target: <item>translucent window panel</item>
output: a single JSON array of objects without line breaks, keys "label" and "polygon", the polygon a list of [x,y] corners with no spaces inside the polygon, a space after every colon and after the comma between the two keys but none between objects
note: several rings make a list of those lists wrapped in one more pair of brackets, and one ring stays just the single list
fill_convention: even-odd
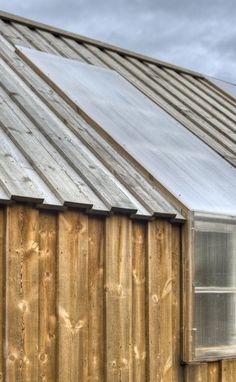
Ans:
[{"label": "translucent window panel", "polygon": [[236,222],[234,218],[224,216],[220,217],[211,216],[210,218],[203,215],[195,217],[193,224],[193,265],[194,317],[193,321],[194,345],[194,350],[195,358],[199,359],[218,358],[232,355],[236,355]]},{"label": "translucent window panel", "polygon": [[[195,301],[196,317],[196,327],[195,344],[196,348],[209,348],[231,346],[235,346],[235,353],[236,351],[236,319],[235,315],[236,311],[236,293],[232,293],[196,293]],[[212,350],[212,355],[218,349]]]},{"label": "translucent window panel", "polygon": [[215,152],[144,95],[126,80],[114,71],[80,63],[80,62],[25,48],[19,48],[23,57],[45,77],[71,99],[107,133],[115,140],[176,197],[192,210],[236,214],[236,170]]},{"label": "translucent window panel", "polygon": [[229,94],[233,97],[236,98],[236,85],[232,83],[218,79],[212,77],[208,77],[208,81],[209,80],[220,88],[225,92]]},{"label": "translucent window panel", "polygon": [[212,232],[206,232],[196,231],[195,236],[196,243],[195,262],[195,286],[207,286],[222,287],[234,285],[236,280],[236,267],[235,260],[233,256],[233,237],[232,233]]}]

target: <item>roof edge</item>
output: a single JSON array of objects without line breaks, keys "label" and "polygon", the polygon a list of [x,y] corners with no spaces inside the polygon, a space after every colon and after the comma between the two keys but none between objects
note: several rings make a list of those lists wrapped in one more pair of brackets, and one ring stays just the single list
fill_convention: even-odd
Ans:
[{"label": "roof edge", "polygon": [[164,67],[178,71],[183,73],[190,74],[198,78],[205,78],[205,76],[197,72],[184,68],[178,66],[173,64],[167,63],[163,61],[152,58],[148,56],[119,47],[90,38],[52,26],[36,21],[19,16],[6,12],[0,10],[0,19],[7,21],[12,21],[26,26],[35,28],[50,32],[55,35],[59,35],[65,37],[81,42],[98,47],[98,48],[107,49],[121,54],[127,56],[151,63]]}]

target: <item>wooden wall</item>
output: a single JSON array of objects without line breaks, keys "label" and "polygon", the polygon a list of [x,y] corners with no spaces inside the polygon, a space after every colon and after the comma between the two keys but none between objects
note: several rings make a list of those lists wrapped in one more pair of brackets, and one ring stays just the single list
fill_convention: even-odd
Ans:
[{"label": "wooden wall", "polygon": [[157,220],[149,223],[133,221],[123,216],[114,216],[107,219],[89,216],[79,212],[69,211],[57,214],[35,209],[29,206],[17,204],[0,210],[0,345],[0,381],[13,382],[66,382],[97,382],[175,382],[232,382],[236,380],[236,364],[232,361],[215,362],[193,366],[180,367],[180,229],[163,220]]}]

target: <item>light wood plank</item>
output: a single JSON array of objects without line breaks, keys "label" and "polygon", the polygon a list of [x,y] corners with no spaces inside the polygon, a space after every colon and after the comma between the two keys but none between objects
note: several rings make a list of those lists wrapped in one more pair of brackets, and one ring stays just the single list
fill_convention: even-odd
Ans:
[{"label": "light wood plank", "polygon": [[[57,151],[56,153],[52,146],[39,131],[35,129],[35,125],[31,122],[11,100],[9,96],[0,87],[0,98],[2,102],[0,104],[2,128],[9,135],[11,139],[24,155],[28,161],[32,164],[35,170],[58,198],[63,202],[67,202],[75,205],[91,207],[93,203],[88,198],[85,191],[81,185],[79,189],[81,178],[76,176],[68,165],[63,159]],[[15,126],[14,130],[11,126]],[[87,188],[85,183],[83,186]]]},{"label": "light wood plank", "polygon": [[[219,97],[220,100],[224,99],[228,104],[230,104],[232,109],[235,109],[235,99],[228,94],[224,93],[220,88],[215,85],[207,78],[199,78],[199,81],[197,81],[203,85],[206,90],[206,87],[208,91],[213,92],[215,97]],[[185,76],[184,72],[183,75]]]},{"label": "light wood plank", "polygon": [[2,20],[0,18],[1,34],[9,43],[9,45],[8,47],[14,51],[15,51],[15,45],[16,45],[27,47],[31,47],[30,43],[28,43],[26,39],[10,24],[7,24]]},{"label": "light wood plank", "polygon": [[[0,140],[1,144],[0,163],[0,170],[1,176],[0,183],[7,192],[10,198],[13,198],[19,201],[29,200],[33,203],[39,203],[43,201],[43,196],[41,191],[36,187],[35,182],[29,179],[28,172],[28,168],[26,168],[24,163],[22,163],[22,156],[4,132],[0,128]],[[0,70],[0,77],[1,75],[1,68]]]},{"label": "light wood plank", "polygon": [[[34,34],[34,40],[37,41],[38,34],[39,35],[52,47],[57,50],[58,53],[62,56],[80,61],[80,59],[79,55],[64,42],[62,38],[57,37],[48,32],[44,31],[37,30],[37,33]],[[45,50],[43,51],[49,51],[50,53],[50,50],[43,49]],[[76,42],[74,43],[78,45]]]},{"label": "light wood plank", "polygon": [[115,216],[108,219],[106,223],[106,245],[105,249],[106,255],[106,284],[105,284],[106,298],[106,380],[110,382],[128,382],[132,380],[132,270],[131,225],[131,221],[125,217]]},{"label": "light wood plank", "polygon": [[221,382],[235,382],[236,378],[236,360],[225,360],[221,361],[221,369],[222,377]]},{"label": "light wood plank", "polygon": [[6,224],[6,218],[5,209],[2,207],[0,207],[0,381],[3,382],[5,381],[5,358],[4,354],[5,342],[5,293],[6,288],[5,269],[5,246]]},{"label": "light wood plank", "polygon": [[38,211],[29,207],[21,205],[16,205],[8,208],[7,217],[7,232],[6,251],[7,261],[6,266],[7,270],[6,283],[6,313],[7,317],[6,330],[6,336],[7,346],[6,350],[7,360],[6,369],[7,367],[7,382],[15,381],[24,382],[38,382],[38,366],[39,324],[39,265],[38,242]]},{"label": "light wood plank", "polygon": [[88,294],[89,302],[88,325],[89,334],[88,335],[88,347],[89,351],[88,360],[88,381],[95,382],[99,382],[105,380],[105,332],[104,299],[104,275],[105,271],[104,266],[105,259],[104,258],[105,222],[103,219],[95,218],[90,218],[88,226],[88,259],[89,263],[88,280]]},{"label": "light wood plank", "polygon": [[39,371],[40,381],[47,382],[56,381],[56,338],[57,328],[56,305],[56,281],[57,259],[57,215],[52,213],[42,212],[40,213],[39,230],[39,296],[40,300],[39,305],[39,331],[40,335],[39,340]]},{"label": "light wood plank", "polygon": [[16,31],[18,31],[19,35],[28,42],[31,47],[31,48],[35,48],[42,51],[46,51],[56,55],[58,55],[58,53],[56,49],[49,44],[48,44],[46,40],[41,37],[41,35],[34,30],[29,29],[27,26],[21,25],[17,23],[11,23]]},{"label": "light wood plank", "polygon": [[172,318],[173,320],[172,311],[172,264],[171,241],[171,224],[164,220],[156,221],[157,228],[156,235],[156,239],[158,242],[160,253],[160,268],[161,272],[160,283],[160,377],[160,381],[166,382],[171,381],[172,377],[173,358],[172,349]]},{"label": "light wood plank", "polygon": [[147,267],[148,281],[148,297],[147,295],[148,310],[147,314],[148,320],[147,328],[148,340],[148,382],[155,382],[160,380],[160,292],[160,276],[161,272],[160,265],[160,252],[158,248],[158,243],[156,239],[156,222],[150,222],[148,225],[148,263]]},{"label": "light wood plank", "polygon": [[202,363],[204,364],[194,365],[186,365],[184,368],[184,382],[210,382],[212,381],[208,381],[208,364],[206,363]]},{"label": "light wood plank", "polygon": [[59,215],[58,250],[58,301],[59,331],[58,382],[73,381],[77,381],[86,382],[88,377],[88,218],[86,215],[71,211]]},{"label": "light wood plank", "polygon": [[221,370],[220,366],[221,366],[220,362],[209,362],[208,365],[208,381],[211,382],[221,382]]},{"label": "light wood plank", "polygon": [[146,308],[145,310],[146,302],[146,225],[139,222],[133,222],[133,253],[132,257],[133,267],[133,295],[132,299],[133,303],[132,311],[133,323],[133,381],[137,382],[141,382],[145,381],[147,352],[146,345]]},{"label": "light wood plank", "polygon": [[170,69],[164,69],[164,71],[188,88],[188,89],[199,97],[204,102],[206,102],[221,113],[222,117],[224,116],[228,118],[233,121],[235,120],[235,116],[236,112],[232,110],[228,110],[227,104],[226,103],[223,97],[221,97],[221,100],[216,101],[213,94],[213,97],[204,87],[199,80],[194,81],[194,79],[191,75],[189,78],[186,78],[175,71],[174,71]]},{"label": "light wood plank", "polygon": [[172,289],[172,272],[171,249],[171,225],[167,222],[161,220],[157,220],[149,224],[148,233],[148,301],[149,310],[148,315],[149,319],[148,326],[149,348],[149,376],[150,382],[158,380],[163,381],[171,381],[172,377]]},{"label": "light wood plank", "polygon": [[79,44],[72,40],[65,38],[63,38],[63,41],[75,50],[78,54],[78,56],[83,62],[92,63],[97,66],[106,68],[107,67],[105,63],[95,55],[86,48],[87,47],[83,45],[85,44]]}]

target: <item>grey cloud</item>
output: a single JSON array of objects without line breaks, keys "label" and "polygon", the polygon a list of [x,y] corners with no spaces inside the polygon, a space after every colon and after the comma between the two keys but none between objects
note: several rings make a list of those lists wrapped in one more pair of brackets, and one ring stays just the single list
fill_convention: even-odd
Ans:
[{"label": "grey cloud", "polygon": [[1,9],[47,23],[84,35],[146,54],[156,58],[180,65],[204,73],[236,82],[236,72],[234,66],[236,55],[235,45],[236,35],[236,25],[235,21],[236,5],[235,0],[151,0],[66,0],[39,0],[33,4],[31,0],[22,1],[18,0],[1,0]]}]

